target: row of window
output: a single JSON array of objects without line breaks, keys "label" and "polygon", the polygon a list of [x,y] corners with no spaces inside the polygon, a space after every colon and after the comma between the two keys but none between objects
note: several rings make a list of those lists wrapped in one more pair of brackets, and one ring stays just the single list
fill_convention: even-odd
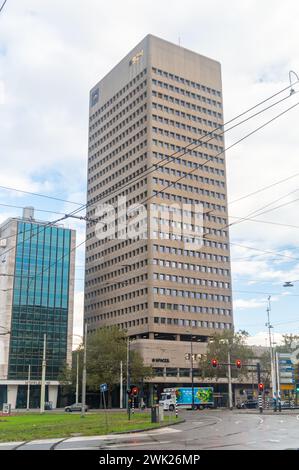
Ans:
[{"label": "row of window", "polygon": [[[126,138],[129,135],[137,129],[139,129],[141,125],[142,125],[146,124],[147,120],[147,116],[145,115],[135,122],[129,127],[115,137],[109,144],[114,145]],[[89,142],[92,146],[92,140],[96,140],[95,145],[97,146],[101,146],[104,142],[108,140],[117,133],[116,127],[102,137],[98,139],[98,132],[95,133],[90,137]]]},{"label": "row of window", "polygon": [[[109,312],[92,316],[87,319],[87,322],[90,324],[104,320],[109,319],[115,318],[124,315],[141,311],[145,312],[148,307],[148,303],[143,303],[145,304],[139,304]],[[138,322],[137,325],[147,323],[147,319],[143,318],[139,318],[135,321]]]},{"label": "row of window", "polygon": [[[229,271],[230,270],[211,266],[199,265],[190,263],[173,261],[161,259],[153,259],[153,265],[170,268],[192,271],[203,273],[207,273],[219,275],[224,276],[229,276]],[[217,255],[212,255],[216,258],[224,258],[223,256]],[[171,253],[172,248],[170,248]]]},{"label": "row of window", "polygon": [[221,193],[202,188],[201,187],[191,186],[184,183],[169,180],[162,178],[153,177],[152,180],[154,184],[165,186],[170,186],[170,184],[173,188],[194,193],[213,198],[218,199],[224,200],[227,198],[226,197],[225,193]]},{"label": "row of window", "polygon": [[[107,146],[102,147],[96,152],[92,154],[91,155],[92,151],[94,151],[96,147],[94,146],[91,148],[89,148],[89,163],[95,160],[105,153],[109,147],[109,146],[105,145]],[[119,147],[110,152],[109,156],[105,156],[105,160],[110,159],[114,156],[123,151],[127,146],[128,145],[123,145]],[[139,97],[135,100],[134,105],[132,103],[129,107],[133,109],[135,105],[139,104],[140,102],[146,98],[146,93],[145,93]]]},{"label": "row of window", "polygon": [[[159,198],[166,200],[173,201],[185,204],[189,204],[198,205],[198,199],[194,199],[170,193],[164,191],[160,191],[154,190],[153,192],[153,196],[157,196]],[[217,211],[226,213],[226,206],[212,203],[208,201],[207,201],[202,200],[201,203],[202,207],[205,208],[209,209],[213,209],[213,211]]]},{"label": "row of window", "polygon": [[[223,141],[223,136],[219,134],[213,133],[209,133],[201,128],[195,127],[188,124],[183,123],[159,116],[153,115],[153,120],[165,125],[170,126],[184,130],[202,136],[211,135],[208,141],[213,139]],[[163,134],[172,138],[177,138],[178,134],[174,134],[173,132],[166,130],[166,133]],[[153,127],[153,132],[162,134],[161,129]],[[192,139],[194,143],[198,144],[200,143],[200,139]],[[178,140],[183,140],[180,136]]]},{"label": "row of window", "polygon": [[[172,115],[177,116],[192,122],[197,122],[208,127],[211,127],[216,130],[224,130],[222,125],[208,119],[203,118],[197,115],[188,113],[184,111],[177,109],[162,104],[156,103],[154,100],[152,103],[152,108],[158,111]],[[221,118],[221,114],[214,111],[212,113],[215,118]],[[158,115],[158,120],[163,119],[163,123],[167,121],[159,116]]]},{"label": "row of window", "polygon": [[[207,114],[207,115],[216,117],[215,112],[214,110],[211,110],[202,106],[199,106],[193,103],[173,97],[173,96],[153,90],[152,92],[152,96],[160,99],[177,105],[184,108],[202,113]],[[222,113],[217,113],[217,117],[222,120]]]},{"label": "row of window", "polygon": [[[227,219],[222,217],[212,216],[208,214],[203,214],[199,212],[190,211],[186,209],[186,204],[181,208],[176,205],[160,204],[152,203],[150,205],[151,215],[153,211],[163,214],[164,211],[168,216],[168,218],[175,214],[184,220],[187,217],[195,219],[196,218],[202,221],[207,221],[222,224],[227,224]],[[198,208],[198,203],[197,206]]]},{"label": "row of window", "polygon": [[[216,174],[220,176],[225,176],[224,170],[209,166],[190,161],[182,158],[177,158],[174,160],[171,156],[166,155],[159,152],[153,152],[153,155],[157,158],[171,162],[177,163],[183,166],[190,168],[194,170],[201,171],[208,173]],[[166,142],[160,141],[154,139],[153,141],[154,145],[164,147],[176,151],[185,151],[183,147],[173,146],[173,149],[171,148],[172,146]],[[213,160],[213,157],[207,155],[206,161],[208,162]]]},{"label": "row of window", "polygon": [[129,136],[130,132],[129,131],[125,132],[119,136],[118,136],[105,145],[101,146],[101,139],[97,141],[89,147],[89,152],[93,151],[94,150],[99,147],[101,147],[101,149],[104,152],[114,146],[119,142],[123,142],[121,148],[124,149],[133,143],[141,138],[145,135],[147,131],[146,126],[145,128],[141,130],[134,135],[131,136],[131,137],[124,141],[125,136]]},{"label": "row of window", "polygon": [[154,134],[158,134],[167,137],[171,139],[174,139],[188,143],[188,145],[192,144],[200,146],[200,147],[215,151],[222,153],[225,149],[221,146],[206,142],[207,141],[196,140],[183,134],[176,133],[168,130],[155,127],[151,127]]},{"label": "row of window", "polygon": [[183,319],[179,319],[160,317],[154,317],[154,323],[158,324],[167,325],[177,326],[182,327],[186,327],[191,326],[197,328],[223,329],[231,329],[233,324],[229,323],[220,322],[204,321],[193,320]]},{"label": "row of window", "polygon": [[[224,262],[229,262],[229,257],[217,254],[208,253],[201,251],[172,247],[161,245],[153,245],[153,250],[155,254],[155,252],[167,254],[172,254],[178,256],[190,257],[209,260],[210,261],[219,262],[223,263]],[[224,249],[229,249],[226,244]],[[215,245],[214,248],[218,248]]]},{"label": "row of window", "polygon": [[[115,270],[96,278],[99,280],[97,282],[114,281],[117,277],[119,281],[119,277],[122,276],[125,281],[125,276],[129,274],[128,270],[125,272],[123,268]],[[86,274],[90,273],[94,273],[98,271],[102,272],[106,267],[111,268],[112,264],[116,264],[116,257],[112,263],[107,261],[101,264],[98,264],[90,269],[86,270]],[[145,260],[138,261],[134,263],[130,264],[130,272],[134,272],[146,266],[147,266],[147,259],[143,259]],[[86,286],[92,285],[91,281],[87,281]],[[133,258],[133,256],[130,257]],[[118,267],[119,268],[119,264]]]},{"label": "row of window", "polygon": [[183,88],[178,87],[161,80],[152,79],[152,84],[158,87],[163,88],[177,94],[179,94],[207,104],[210,106],[213,106],[217,108],[222,108],[222,105],[220,101],[217,101],[198,94]]},{"label": "row of window", "polygon": [[111,298],[92,304],[89,306],[91,310],[97,309],[114,304],[122,302],[133,299],[139,297],[147,295],[148,289],[144,288],[145,289],[135,290],[131,292],[117,296],[118,297]]},{"label": "row of window", "polygon": [[160,273],[153,273],[153,279],[162,281],[171,282],[175,282],[179,284],[181,283],[185,284],[203,286],[211,288],[230,289],[230,285],[228,282],[216,281],[217,280],[202,279],[176,275]]},{"label": "row of window", "polygon": [[[111,281],[107,287],[105,287],[105,282],[104,284],[101,288],[88,293],[87,292],[86,299],[95,297],[99,295],[105,294],[112,291],[117,290],[124,287],[134,285],[132,286],[139,287],[140,283],[144,285],[148,278],[147,274],[143,274],[143,275],[138,276],[120,281],[117,280]],[[95,278],[91,283],[91,285],[96,285],[100,283],[99,278]]]},{"label": "row of window", "polygon": [[[121,96],[126,92],[133,86],[137,84],[137,83],[146,73],[146,69],[142,71],[128,83],[121,89],[100,108],[94,113],[90,116],[90,121],[94,121],[96,117],[100,116],[102,112],[106,109]],[[101,123],[105,118],[105,117],[115,110],[115,107],[103,116],[101,116]],[[118,105],[119,106],[121,102],[119,102]],[[134,91],[136,88],[135,86]]]},{"label": "row of window", "polygon": [[232,297],[218,294],[205,293],[190,291],[174,289],[165,288],[161,287],[153,287],[153,295],[159,295],[175,297],[180,297],[192,299],[198,299],[210,301],[225,302],[231,302],[231,298]]},{"label": "row of window", "polygon": [[221,92],[217,90],[207,86],[197,83],[193,81],[176,75],[158,68],[152,67],[152,71],[156,74],[177,82],[180,83],[184,84],[195,89],[197,89],[209,94],[211,94],[215,96],[221,97]]},{"label": "row of window", "polygon": [[[103,133],[107,130],[112,126],[117,123],[117,125],[112,129],[116,131],[117,131],[128,124],[130,122],[138,117],[138,116],[146,111],[147,105],[145,102],[143,105],[130,114],[129,113],[130,110],[129,107],[124,108],[121,112],[116,115],[102,127],[98,128],[96,132],[91,135],[99,135]],[[97,123],[90,126],[90,131],[96,129],[97,127]],[[126,117],[123,121],[119,122],[123,116],[127,116]]]},{"label": "row of window", "polygon": [[[178,145],[174,145],[165,143],[165,145],[167,144],[169,149],[174,151],[177,154],[182,152],[182,155],[191,156],[202,159],[205,161],[214,162],[220,164],[224,164],[224,159],[218,156],[214,156],[192,149],[187,146],[183,147]],[[185,160],[180,157],[165,154],[158,152],[153,151],[153,156],[158,159],[163,160],[191,168],[198,169],[198,163],[187,160]],[[221,175],[219,176],[224,176],[224,171],[221,172],[217,174]]]},{"label": "row of window", "polygon": [[[132,187],[129,187],[128,189],[120,193],[116,196],[111,198],[104,202],[108,205],[112,205],[117,202],[117,201],[119,197],[120,196],[128,194],[137,189],[132,189]],[[144,191],[144,192],[129,199],[127,203],[129,205],[137,203],[147,198],[147,191]],[[98,194],[94,197],[89,199],[88,201],[88,205],[96,205],[99,200],[101,204],[102,203],[101,199],[103,198],[103,194]],[[139,187],[142,188],[143,184],[136,183],[136,185],[139,184]],[[91,225],[88,221],[87,226]],[[90,236],[94,236],[94,234]]]},{"label": "row of window", "polygon": [[135,249],[119,255],[119,253],[123,251],[124,248],[128,248],[128,244],[124,242],[116,244],[113,246],[103,250],[88,257],[87,256],[86,262],[87,264],[99,259],[102,260],[105,256],[114,252],[117,252],[118,256],[102,264],[102,265],[98,264],[89,270],[88,271],[96,270],[100,270],[105,267],[109,267],[114,264],[119,264],[123,261],[130,260],[144,253],[147,253],[147,245],[135,248]]},{"label": "row of window", "polygon": [[[123,162],[128,160],[131,161],[131,157],[140,151],[139,143],[138,146],[132,147],[128,152],[121,154],[121,156],[117,159],[112,161],[107,167],[103,168],[104,163],[110,160],[111,156],[111,154],[109,154],[100,161],[95,162],[92,166],[89,167],[88,172],[89,175],[93,173],[96,169],[100,168],[100,173],[98,174],[101,174],[101,170],[103,170],[103,173],[106,173],[113,169],[119,165]],[[138,157],[139,159],[141,156],[141,161],[145,160],[147,155],[146,152]]]},{"label": "row of window", "polygon": [[[213,315],[231,316],[233,312],[229,309],[225,309],[216,307],[210,307],[195,305],[176,304],[161,302],[154,302],[154,307],[155,309],[172,311],[176,311],[192,313],[206,314]],[[195,327],[195,324],[190,325]],[[198,320],[194,320],[195,323]]]},{"label": "row of window", "polygon": [[[190,235],[198,235],[203,233],[206,234],[206,233],[214,235],[218,237],[222,237],[227,238],[228,234],[227,230],[220,230],[213,228],[205,228],[200,224],[197,225],[166,219],[161,216],[160,218],[152,217],[151,222],[154,224],[152,228],[156,228],[161,227],[161,230],[165,230],[167,227],[168,233],[173,233],[179,236],[182,232],[186,234],[187,233]],[[152,231],[153,239],[161,237],[157,235],[158,231]],[[143,221],[141,219],[138,225],[141,225]],[[163,240],[166,237],[163,235]]]},{"label": "row of window", "polygon": [[[190,173],[173,168],[170,168],[166,166],[160,166],[156,165],[156,170],[160,173],[171,175],[188,179],[192,180],[209,185],[221,187],[221,188],[225,189],[225,182],[216,179],[205,177],[202,176],[194,173]],[[162,153],[162,157],[163,159],[163,155]]]}]

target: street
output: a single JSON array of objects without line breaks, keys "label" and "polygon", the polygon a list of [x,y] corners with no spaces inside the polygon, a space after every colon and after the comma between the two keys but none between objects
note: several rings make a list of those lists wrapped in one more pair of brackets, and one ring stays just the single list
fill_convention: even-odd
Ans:
[{"label": "street", "polygon": [[259,414],[255,412],[207,410],[208,411],[180,411],[180,416],[186,420],[185,422],[174,426],[138,433],[132,433],[109,435],[105,436],[75,437],[64,439],[50,439],[20,443],[0,443],[0,450],[107,450],[222,450],[274,450],[299,449],[299,413],[294,411],[274,414]]}]

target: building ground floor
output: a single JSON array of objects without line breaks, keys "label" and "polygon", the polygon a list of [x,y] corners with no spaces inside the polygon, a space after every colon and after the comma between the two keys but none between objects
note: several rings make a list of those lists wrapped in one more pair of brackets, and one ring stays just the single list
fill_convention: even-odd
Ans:
[{"label": "building ground floor", "polygon": [[[0,410],[2,410],[4,404],[10,404],[12,410],[17,409],[27,408],[28,393],[29,395],[29,408],[40,408],[40,396],[41,386],[39,381],[31,381],[29,388],[28,386],[28,382],[24,380],[15,381],[11,380],[0,380]],[[59,395],[59,382],[55,381],[47,381],[46,383],[45,402],[49,403],[53,409],[57,408]]]}]

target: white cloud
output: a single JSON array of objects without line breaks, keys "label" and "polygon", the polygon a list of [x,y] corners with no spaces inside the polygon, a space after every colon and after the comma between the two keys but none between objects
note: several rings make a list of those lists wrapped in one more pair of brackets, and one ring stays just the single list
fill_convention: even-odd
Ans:
[{"label": "white cloud", "polygon": [[[253,345],[258,346],[264,346],[269,347],[269,337],[267,333],[265,332],[259,332],[254,335],[249,337],[246,341],[248,345],[253,346]],[[271,336],[273,336],[274,343],[278,345],[282,344],[283,342],[282,334],[278,333],[275,333]]]},{"label": "white cloud", "polygon": [[[176,43],[179,37],[183,46],[219,60],[222,64],[225,120],[229,119],[288,84],[288,73],[291,68],[298,73],[298,22],[299,5],[294,2],[273,0],[214,1],[212,11],[210,4],[193,0],[186,0],[183,5],[179,0],[151,1],[139,0],[99,2],[88,0],[83,3],[71,0],[28,0],[24,2],[8,2],[1,15],[0,64],[0,157],[1,161],[0,184],[36,192],[48,193],[75,201],[85,200],[86,169],[87,161],[88,97],[90,88],[103,76],[149,32]],[[297,108],[227,152],[227,166],[229,201],[283,178],[299,172],[297,153],[299,138],[296,124],[299,112]],[[251,257],[247,262],[233,261],[233,278],[245,278],[250,282],[268,281],[276,283],[299,278],[299,262],[232,246],[232,258]],[[299,229],[252,222],[243,222],[232,227],[230,236],[232,242],[287,254],[296,258],[299,246]],[[242,217],[292,191],[299,190],[299,177],[231,205],[228,210],[232,216]],[[260,216],[261,220],[297,225],[298,201],[275,211]],[[297,94],[285,103],[253,123],[249,123],[226,135],[227,146],[299,98]],[[244,312],[259,308],[264,301],[254,297],[250,299],[236,299],[235,308]],[[22,205],[22,201],[27,204],[28,198],[20,194],[0,191],[1,202]],[[77,244],[84,240],[84,225],[71,219],[65,224],[77,229]],[[77,283],[76,303],[82,304],[82,284]],[[0,209],[0,220],[20,212]],[[77,253],[78,264],[83,264],[85,250],[83,245]],[[38,208],[50,208],[46,200],[34,199]],[[73,206],[61,204],[54,209],[67,213]],[[295,193],[282,200],[290,201],[299,195]]]}]

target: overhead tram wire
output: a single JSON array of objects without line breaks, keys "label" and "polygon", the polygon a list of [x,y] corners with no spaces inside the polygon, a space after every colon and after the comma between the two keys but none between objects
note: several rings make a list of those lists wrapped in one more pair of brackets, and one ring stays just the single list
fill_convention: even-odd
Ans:
[{"label": "overhead tram wire", "polygon": [[[220,129],[221,131],[226,126],[236,120],[287,90],[297,83],[299,82],[299,79],[297,81],[258,103],[235,117],[213,129],[201,138],[193,141],[183,148],[172,153],[165,158],[158,164],[154,164],[150,167],[142,172],[123,186],[112,191],[104,197],[109,197],[114,194],[119,192],[128,186],[136,182],[155,171],[160,167],[163,167],[170,163],[169,159],[174,159],[179,153],[179,158],[191,151],[192,151],[199,147],[204,143],[207,143],[214,138],[213,133]],[[295,93],[293,93],[272,104],[260,111],[229,128],[217,136],[222,135],[256,116],[291,97]],[[97,205],[99,201],[95,201],[97,202],[84,204],[76,212],[86,209],[91,206]],[[213,159],[211,157],[202,164],[203,167],[207,163]],[[202,140],[210,135],[211,137],[207,142]],[[192,148],[188,148],[193,145],[196,146]],[[166,162],[164,166],[160,164]]]},{"label": "overhead tram wire", "polygon": [[[233,144],[227,148],[217,154],[216,157],[222,154],[226,151],[233,147],[258,131],[275,120],[279,117],[292,109],[299,104],[297,103],[260,126],[256,129],[237,141]],[[87,203],[82,207],[75,210],[67,214],[63,217],[54,221],[50,222],[44,226],[42,228],[37,234],[38,235],[41,231],[46,229],[48,225],[49,226],[55,225],[58,222],[66,219],[73,216],[85,208],[86,208],[91,204]],[[295,84],[299,82],[299,79],[298,81],[281,90],[275,94],[252,107],[240,114],[239,117],[247,113],[251,110],[256,108],[267,101],[285,91],[291,87]],[[212,160],[216,156],[213,156],[205,161],[204,163],[198,164],[196,168],[195,168],[186,174],[190,174],[202,167],[208,162]],[[173,184],[182,179],[186,177],[183,176],[173,182],[158,192],[159,193],[163,192],[169,187]],[[18,244],[0,255],[4,255],[13,249],[15,249]],[[279,103],[293,95],[291,94],[279,101]],[[34,232],[28,239],[24,240],[27,241],[36,235]],[[257,115],[260,114],[269,108],[265,108],[265,109],[255,114]],[[157,195],[152,196],[143,202],[145,203]],[[238,118],[238,115],[237,117],[227,122],[231,122]],[[250,119],[256,116],[252,116],[246,119],[246,120]],[[221,128],[225,126],[225,123],[219,127]],[[83,244],[83,242],[76,246],[78,247]],[[275,105],[271,105],[268,107],[272,107]],[[201,145],[202,141],[201,142],[197,147]],[[94,219],[93,222],[97,222]],[[84,243],[87,241],[84,239]],[[244,122],[237,124],[239,125]],[[117,191],[119,191],[119,187]],[[226,131],[222,132],[225,133]]]},{"label": "overhead tram wire", "polygon": [[[269,120],[265,123],[261,125],[257,128],[241,138],[237,141],[221,152],[218,155],[230,149],[265,127],[269,124],[288,112],[289,111],[299,105],[299,102],[294,105],[288,108],[274,117]],[[239,245],[235,243],[227,241],[227,244],[239,246],[257,251],[260,251],[269,254],[274,254],[277,256],[284,257],[298,261],[299,261],[299,258],[292,257],[287,255],[284,255],[279,253],[268,251],[242,245]],[[86,237],[85,240],[78,245],[74,247],[71,251],[75,250],[85,243],[88,239]],[[36,274],[36,276],[42,274],[53,266],[51,265],[41,272]],[[64,258],[67,255],[63,255],[60,259],[53,263],[54,266],[59,260]],[[151,197],[144,201],[145,203],[157,195]],[[195,168],[188,173],[191,173],[199,168]],[[205,238],[209,240],[215,241],[214,239],[210,238]],[[159,193],[163,191],[168,188],[163,188]],[[66,215],[66,217],[70,216],[74,213],[70,213],[72,214]],[[177,180],[171,183],[174,184]],[[179,180],[183,178],[181,177]]]},{"label": "overhead tram wire", "polygon": [[0,8],[0,13],[1,13],[4,7],[7,2],[7,0],[4,0],[4,1]]},{"label": "overhead tram wire", "polygon": [[10,191],[18,192],[26,194],[44,198],[55,200],[60,202],[64,202],[80,206],[83,204],[81,203],[80,203],[59,198],[52,196],[46,195],[39,193],[32,192],[11,187],[4,186],[0,185],[0,189],[2,189]]},{"label": "overhead tram wire", "polygon": [[[276,120],[299,105],[299,101],[293,105],[275,116],[256,128],[252,131],[236,141],[231,145],[215,155],[213,158],[218,156],[226,152],[257,132],[264,128],[268,125]],[[173,181],[169,182],[170,183],[160,190],[156,192],[156,194],[149,197],[139,204],[141,207],[141,204],[146,204],[150,200],[156,197],[163,192],[176,183],[180,181],[186,177],[182,176],[177,179]],[[188,176],[201,168],[212,159],[209,157],[204,163],[196,165],[197,167],[187,172]]]},{"label": "overhead tram wire", "polygon": [[[299,80],[284,88],[253,106],[225,123],[220,125],[204,135],[202,139],[195,140],[184,147],[161,160],[162,164],[165,160],[166,165],[154,164],[142,172],[121,188],[118,188],[106,196],[109,196],[134,183],[148,175],[146,172],[152,169],[154,172],[157,168],[165,166],[170,163],[169,158],[175,158],[175,155],[183,151],[185,152],[179,156],[183,156],[187,151],[191,151],[198,147],[191,148],[188,147],[197,143],[199,147],[203,143],[207,143],[214,138],[213,133],[220,129],[222,130],[224,127],[265,103],[275,97],[287,90],[299,82]],[[72,204],[79,205],[82,210],[88,206],[97,203],[89,204],[84,204],[55,197],[38,193],[22,190],[16,188],[0,185],[0,189],[18,192],[44,198],[51,199]],[[227,130],[223,132],[223,134],[261,113],[264,110],[262,110]],[[293,95],[293,93],[264,109],[265,111],[278,104]],[[203,139],[211,135],[212,137],[207,141],[203,141]],[[247,197],[246,195],[241,198]]]}]

